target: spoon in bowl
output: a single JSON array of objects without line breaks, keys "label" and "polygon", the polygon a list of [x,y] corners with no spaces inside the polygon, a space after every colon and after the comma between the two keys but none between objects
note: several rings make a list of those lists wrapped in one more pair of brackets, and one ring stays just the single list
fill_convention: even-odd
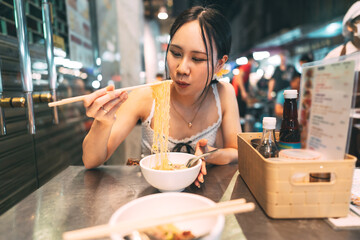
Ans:
[{"label": "spoon in bowl", "polygon": [[200,155],[194,157],[189,159],[186,165],[187,169],[188,168],[195,166],[198,160],[211,154],[217,151],[219,149],[215,149],[213,150]]}]

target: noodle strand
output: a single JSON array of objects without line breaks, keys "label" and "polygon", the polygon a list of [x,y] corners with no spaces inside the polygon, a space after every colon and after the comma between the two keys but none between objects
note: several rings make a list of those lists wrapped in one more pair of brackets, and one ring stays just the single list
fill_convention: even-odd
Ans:
[{"label": "noodle strand", "polygon": [[168,170],[172,169],[169,163],[167,154],[168,150],[169,123],[170,117],[170,86],[171,82],[165,82],[162,84],[152,86],[152,95],[155,101],[154,123],[154,127],[153,144],[151,150],[152,154],[156,154],[156,165],[155,169],[164,170]]}]

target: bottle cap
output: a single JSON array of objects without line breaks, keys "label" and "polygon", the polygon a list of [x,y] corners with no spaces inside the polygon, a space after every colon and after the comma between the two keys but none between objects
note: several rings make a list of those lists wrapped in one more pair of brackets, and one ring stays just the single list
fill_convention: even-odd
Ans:
[{"label": "bottle cap", "polygon": [[263,120],[263,129],[275,129],[276,127],[276,118],[274,117],[264,117]]},{"label": "bottle cap", "polygon": [[297,94],[298,94],[297,90],[285,90],[284,93],[284,98],[288,99],[292,99],[297,98]]}]

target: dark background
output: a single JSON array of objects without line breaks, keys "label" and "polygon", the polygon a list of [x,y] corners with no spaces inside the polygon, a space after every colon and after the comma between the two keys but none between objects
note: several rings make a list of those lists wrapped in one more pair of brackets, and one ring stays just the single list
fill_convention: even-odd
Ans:
[{"label": "dark background", "polygon": [[[300,26],[304,26],[310,29],[326,23],[336,18],[341,19],[352,4],[357,1],[353,0],[260,0],[172,0],[173,5],[167,7],[170,13],[170,18],[175,18],[179,13],[188,8],[195,5],[212,5],[219,9],[228,19],[232,25],[233,42],[230,59],[238,56],[244,54],[257,44],[265,40]],[[169,1],[157,0],[144,0],[145,14],[148,18],[156,19],[157,13],[160,6],[167,2],[169,6]],[[171,19],[164,24],[171,25]]]}]

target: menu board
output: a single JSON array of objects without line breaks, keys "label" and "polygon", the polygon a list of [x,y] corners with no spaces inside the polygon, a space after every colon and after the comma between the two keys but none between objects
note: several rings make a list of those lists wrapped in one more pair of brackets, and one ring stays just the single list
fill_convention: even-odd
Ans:
[{"label": "menu board", "polygon": [[71,60],[81,62],[83,65],[88,67],[93,65],[93,57],[91,37],[91,28],[89,16],[89,4],[87,0],[67,0],[66,3],[68,25],[69,27],[69,40],[70,56]]},{"label": "menu board", "polygon": [[315,150],[322,153],[325,159],[332,160],[344,159],[344,155],[346,151],[346,145],[348,140],[348,136],[354,81],[354,73],[355,61],[344,61],[335,63],[306,67],[303,69],[302,74],[300,97],[299,120],[302,129],[301,136],[302,147],[305,148]]}]

